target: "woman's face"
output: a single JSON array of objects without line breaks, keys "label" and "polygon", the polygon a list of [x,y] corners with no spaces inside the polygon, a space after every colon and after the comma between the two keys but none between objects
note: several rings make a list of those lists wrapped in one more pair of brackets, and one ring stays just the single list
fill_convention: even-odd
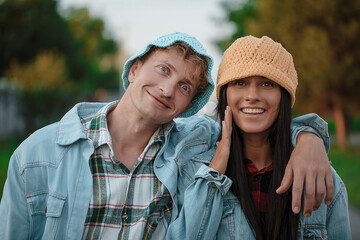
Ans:
[{"label": "woman's face", "polygon": [[269,129],[277,118],[279,111],[279,106],[281,98],[281,93],[280,86],[276,83],[264,77],[253,76],[229,82],[227,89],[227,102],[231,109],[233,117],[233,120],[243,133],[249,133],[254,134],[263,133],[267,133]]}]

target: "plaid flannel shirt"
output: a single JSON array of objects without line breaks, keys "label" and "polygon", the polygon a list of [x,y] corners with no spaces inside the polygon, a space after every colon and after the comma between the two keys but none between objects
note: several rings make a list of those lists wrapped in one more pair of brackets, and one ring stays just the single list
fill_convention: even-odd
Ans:
[{"label": "plaid flannel shirt", "polygon": [[164,128],[160,127],[151,138],[143,153],[139,157],[131,171],[117,159],[115,157],[110,135],[107,126],[106,115],[115,108],[116,103],[106,105],[100,110],[96,116],[91,116],[82,120],[89,138],[93,140],[95,150],[89,160],[89,163],[93,178],[93,190],[83,232],[83,239],[150,239],[157,226],[159,220],[164,217],[169,224],[171,218],[172,200],[168,190],[157,178],[153,170],[154,159],[164,143]]},{"label": "plaid flannel shirt", "polygon": [[246,159],[245,161],[245,165],[247,170],[250,174],[251,176],[249,179],[250,189],[254,205],[256,210],[262,214],[262,215],[266,213],[269,200],[269,186],[272,174],[273,168],[273,164],[260,170],[259,171],[256,167],[250,160]]}]

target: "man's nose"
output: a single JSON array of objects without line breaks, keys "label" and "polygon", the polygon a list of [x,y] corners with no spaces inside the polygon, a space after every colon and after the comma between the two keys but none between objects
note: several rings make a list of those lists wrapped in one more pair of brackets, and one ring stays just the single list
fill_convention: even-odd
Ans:
[{"label": "man's nose", "polygon": [[167,79],[161,83],[160,86],[160,90],[164,97],[172,97],[174,93],[176,88],[177,82],[175,79]]}]

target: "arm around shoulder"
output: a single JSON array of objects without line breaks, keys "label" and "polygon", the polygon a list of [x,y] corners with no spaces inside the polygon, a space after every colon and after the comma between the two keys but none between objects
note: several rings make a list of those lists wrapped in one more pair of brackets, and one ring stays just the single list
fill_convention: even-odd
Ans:
[{"label": "arm around shoulder", "polygon": [[292,119],[291,125],[292,141],[293,146],[295,146],[297,142],[297,138],[300,132],[308,132],[313,133],[319,137],[323,140],[325,146],[326,152],[328,152],[330,147],[330,138],[328,132],[328,125],[326,121],[325,121],[316,114],[315,113],[311,113],[309,114],[303,115]]}]

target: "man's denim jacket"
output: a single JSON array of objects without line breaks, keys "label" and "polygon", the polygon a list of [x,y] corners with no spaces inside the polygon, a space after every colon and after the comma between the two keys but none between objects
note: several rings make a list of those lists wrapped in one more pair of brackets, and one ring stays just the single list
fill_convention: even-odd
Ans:
[{"label": "man's denim jacket", "polygon": [[[9,163],[8,173],[0,205],[0,239],[81,239],[92,190],[92,178],[88,161],[94,150],[92,141],[87,138],[80,118],[95,114],[105,103],[79,103],[72,109],[58,122],[38,130],[23,142],[14,152]],[[207,117],[191,117],[184,119],[176,119],[175,124],[165,138],[165,143],[154,162],[154,170],[156,175],[169,190],[173,199],[172,222],[177,217],[184,200],[184,191],[194,180],[194,175],[187,175],[187,171],[182,171],[190,166],[197,167],[193,160],[203,161],[202,154],[208,154],[215,145],[220,128],[218,124]],[[325,122],[317,117],[302,117],[293,122],[293,140],[295,141],[298,132],[302,130],[311,131],[323,137],[327,149],[329,145]],[[157,230],[165,231],[169,228],[160,215]],[[212,158],[205,158],[208,163]]]}]

